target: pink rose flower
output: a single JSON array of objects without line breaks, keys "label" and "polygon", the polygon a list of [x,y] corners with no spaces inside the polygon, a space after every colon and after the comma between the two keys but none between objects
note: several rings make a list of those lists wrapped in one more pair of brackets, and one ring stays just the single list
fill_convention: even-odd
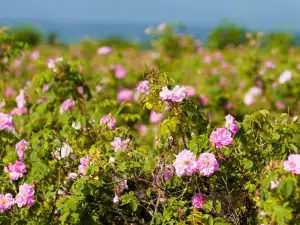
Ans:
[{"label": "pink rose flower", "polygon": [[5,97],[8,98],[14,94],[16,92],[10,87],[6,87],[5,92]]},{"label": "pink rose flower", "polygon": [[209,176],[213,175],[214,172],[218,170],[219,166],[219,165],[214,155],[215,154],[209,153],[201,153],[198,160],[194,166],[194,167],[201,175],[209,177]]},{"label": "pink rose flower", "polygon": [[112,52],[112,48],[111,48],[107,46],[103,46],[103,47],[98,48],[97,53],[99,55],[106,55],[111,53]]},{"label": "pink rose flower", "polygon": [[289,171],[290,171],[295,174],[300,174],[300,154],[290,154],[288,158],[288,160],[286,160],[283,162],[284,170]]},{"label": "pink rose flower", "polygon": [[164,115],[160,113],[156,113],[155,111],[151,111],[150,116],[150,121],[152,124],[156,124],[162,121],[164,117]]},{"label": "pink rose flower", "polygon": [[137,85],[137,90],[139,93],[143,93],[148,95],[150,90],[149,86],[149,82],[146,80],[142,81]]},{"label": "pink rose flower", "polygon": [[265,62],[265,67],[271,69],[275,69],[276,67],[276,65],[271,61],[269,60]]},{"label": "pink rose flower", "polygon": [[186,87],[187,91],[187,97],[190,98],[195,96],[196,94],[196,89],[195,88],[191,86],[188,86]]},{"label": "pink rose flower", "polygon": [[138,124],[137,126],[136,124],[136,127],[140,136],[143,137],[147,135],[148,131],[148,129],[146,125],[142,124]]},{"label": "pink rose flower", "polygon": [[15,203],[15,202],[12,195],[9,193],[8,193],[4,195],[2,194],[0,194],[0,212],[3,212],[11,209]]},{"label": "pink rose flower", "polygon": [[191,176],[194,172],[193,164],[195,163],[196,159],[196,158],[192,152],[188,150],[185,149],[176,156],[176,159],[173,165],[175,169],[177,176]]},{"label": "pink rose flower", "polygon": [[20,115],[18,116],[27,114],[27,108],[23,107],[25,108],[15,108],[11,111],[11,115],[15,116],[16,115]]},{"label": "pink rose flower", "polygon": [[89,164],[90,157],[88,154],[87,156],[80,159],[80,163],[81,163],[78,168],[79,172],[82,176],[85,176],[86,174],[86,168],[87,168]]},{"label": "pink rose flower", "polygon": [[109,143],[112,145],[114,153],[115,152],[116,152],[120,150],[121,149],[126,149],[128,144],[130,141],[130,139],[128,138],[125,140],[123,140],[119,137],[115,137],[113,142]]},{"label": "pink rose flower", "polygon": [[275,104],[276,108],[279,110],[285,110],[286,109],[286,105],[282,102],[281,101],[277,101]]},{"label": "pink rose flower", "polygon": [[187,97],[187,92],[186,88],[182,86],[176,85],[172,91],[168,89],[169,88],[165,86],[160,93],[160,99],[163,101],[170,101],[179,103],[180,102]]},{"label": "pink rose flower", "polygon": [[236,121],[234,117],[231,115],[229,114],[225,117],[226,121],[225,126],[227,130],[228,130],[234,134],[238,132],[239,128],[236,123]]},{"label": "pink rose flower", "polygon": [[29,146],[27,141],[23,139],[21,141],[16,144],[15,148],[20,160],[23,161],[24,159],[24,152],[27,151]]},{"label": "pink rose flower", "polygon": [[78,88],[77,86],[77,91],[80,95],[84,95],[84,87],[83,86],[79,86]]},{"label": "pink rose flower", "polygon": [[172,167],[168,165],[166,165],[163,171],[164,179],[167,180],[171,179],[173,176]]},{"label": "pink rose flower", "polygon": [[119,64],[115,65],[114,64],[113,68],[115,75],[116,78],[120,80],[124,79],[126,77],[127,73],[126,69],[122,66]]},{"label": "pink rose flower", "polygon": [[75,106],[75,101],[71,99],[68,99],[64,101],[60,107],[60,114],[62,114],[66,112],[72,112],[74,110]]},{"label": "pink rose flower", "polygon": [[192,204],[195,208],[199,209],[203,207],[205,202],[205,196],[203,194],[199,193],[194,195],[193,194],[192,200]]},{"label": "pink rose flower", "polygon": [[8,114],[0,113],[0,130],[6,130],[10,129],[13,125],[13,121],[12,116]]},{"label": "pink rose flower", "polygon": [[199,97],[199,103],[203,105],[207,105],[208,103],[208,98],[205,96],[201,94]]},{"label": "pink rose flower", "polygon": [[123,89],[119,91],[117,95],[117,98],[118,102],[123,102],[123,101],[127,102],[131,102],[133,98],[133,92],[131,90],[127,89]]},{"label": "pink rose flower", "polygon": [[26,184],[20,185],[19,189],[19,193],[16,196],[16,202],[19,208],[20,208],[26,205],[26,206],[30,206],[34,204],[35,200],[34,202],[33,196],[35,192],[33,187],[25,183]]},{"label": "pink rose flower", "polygon": [[43,87],[43,91],[42,89],[43,93],[44,93],[48,91],[50,87],[50,84],[45,84]]},{"label": "pink rose flower", "polygon": [[16,161],[15,164],[9,163],[9,166],[4,168],[4,172],[9,173],[10,180],[17,180],[23,177],[23,174],[27,172],[26,168],[24,163],[19,161]]},{"label": "pink rose flower", "polygon": [[217,128],[216,130],[211,133],[210,137],[210,141],[214,144],[215,144],[217,148],[221,148],[225,146],[232,144],[233,140],[233,138],[231,136],[231,132],[223,128]]},{"label": "pink rose flower", "polygon": [[107,124],[107,125],[110,129],[114,129],[116,121],[116,120],[111,114],[110,112],[110,114],[103,116],[100,120],[100,124]]}]

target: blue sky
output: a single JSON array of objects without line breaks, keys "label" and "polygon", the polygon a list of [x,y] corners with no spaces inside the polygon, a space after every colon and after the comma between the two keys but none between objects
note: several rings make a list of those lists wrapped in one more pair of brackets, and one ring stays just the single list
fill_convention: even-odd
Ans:
[{"label": "blue sky", "polygon": [[278,28],[276,27],[295,29],[300,29],[300,24],[296,22],[300,20],[300,0],[146,0],[49,0],[0,0],[1,10],[0,19],[17,19],[28,18],[48,20],[59,22],[100,22],[123,23],[136,23],[155,22],[177,20],[184,24],[206,25],[211,26],[216,25],[222,18],[228,18],[241,24],[246,25],[252,28]]}]

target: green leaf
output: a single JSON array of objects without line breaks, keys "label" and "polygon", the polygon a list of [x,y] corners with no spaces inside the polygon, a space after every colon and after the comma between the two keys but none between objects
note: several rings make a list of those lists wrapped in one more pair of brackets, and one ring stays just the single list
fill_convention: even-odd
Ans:
[{"label": "green leaf", "polygon": [[294,182],[292,180],[289,180],[285,181],[281,181],[284,182],[282,188],[281,187],[281,192],[285,199],[288,199],[291,194],[292,194],[294,187]]}]

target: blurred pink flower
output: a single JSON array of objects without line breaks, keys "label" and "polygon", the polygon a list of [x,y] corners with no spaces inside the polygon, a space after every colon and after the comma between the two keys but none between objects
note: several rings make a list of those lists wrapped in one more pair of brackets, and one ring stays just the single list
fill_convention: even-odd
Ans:
[{"label": "blurred pink flower", "polygon": [[148,129],[146,125],[142,124],[137,124],[136,127],[140,136],[143,137],[147,135],[148,131]]},{"label": "blurred pink flower", "polygon": [[8,98],[14,94],[15,92],[12,88],[7,86],[5,90],[5,97]]},{"label": "blurred pink flower", "polygon": [[111,48],[107,46],[103,46],[103,47],[98,48],[97,53],[99,55],[106,55],[111,53],[112,52],[112,48]]},{"label": "blurred pink flower", "polygon": [[158,25],[158,31],[162,32],[163,31],[165,30],[167,26],[166,23],[162,23]]},{"label": "blurred pink flower", "polygon": [[233,108],[233,103],[231,102],[227,102],[225,106],[227,110],[229,110]]},{"label": "blurred pink flower", "polygon": [[110,112],[110,114],[103,116],[100,120],[100,124],[107,124],[107,125],[110,129],[114,129],[116,121],[116,120],[111,114]]},{"label": "blurred pink flower", "polygon": [[190,98],[195,96],[196,94],[196,89],[194,87],[190,86],[186,86],[187,92],[187,97],[189,97]]},{"label": "blurred pink flower", "polygon": [[271,61],[269,60],[265,62],[265,67],[271,69],[275,69],[276,67],[276,65]]},{"label": "blurred pink flower", "polygon": [[110,143],[113,148],[113,151],[116,152],[120,150],[121,149],[126,149],[128,144],[130,141],[130,139],[128,138],[125,140],[123,140],[119,137],[115,137],[113,142]]},{"label": "blurred pink flower", "polygon": [[275,104],[276,108],[279,110],[285,110],[286,109],[286,105],[282,102],[281,101],[277,101]]},{"label": "blurred pink flower", "polygon": [[128,89],[123,89],[119,91],[117,95],[117,98],[118,102],[123,102],[123,101],[127,102],[131,102],[133,98],[133,94],[132,90]]},{"label": "blurred pink flower", "polygon": [[45,84],[43,87],[43,91],[42,89],[43,93],[44,93],[48,91],[50,86],[50,84]]},{"label": "blurred pink flower", "polygon": [[210,64],[211,62],[212,61],[210,56],[209,55],[205,55],[203,59],[203,62],[206,64]]},{"label": "blurred pink flower", "polygon": [[151,111],[150,116],[150,121],[153,125],[154,124],[161,122],[163,120],[164,116],[162,113],[156,113],[155,111]]},{"label": "blurred pink flower", "polygon": [[207,105],[208,103],[208,98],[205,96],[201,94],[199,97],[199,103],[203,105]]},{"label": "blurred pink flower", "polygon": [[15,98],[17,99],[15,99],[18,106],[18,108],[24,108],[26,106],[26,102],[24,94],[24,90],[22,89],[21,88],[19,95]]},{"label": "blurred pink flower", "polygon": [[278,187],[280,183],[281,180],[279,179],[274,180],[276,181],[272,180],[270,183],[270,189],[274,189]]},{"label": "blurred pink flower", "polygon": [[40,56],[39,51],[36,50],[32,52],[30,56],[30,59],[33,61],[37,60],[39,57]]},{"label": "blurred pink flower", "polygon": [[75,106],[75,101],[69,98],[70,99],[65,100],[60,107],[60,114],[62,114],[66,112],[72,112],[74,110]]},{"label": "blurred pink flower", "polygon": [[150,87],[149,86],[149,82],[146,80],[142,81],[137,85],[137,90],[140,94],[141,93],[149,94]]},{"label": "blurred pink flower", "polygon": [[88,154],[87,156],[80,159],[80,163],[81,163],[78,167],[79,174],[82,176],[85,176],[86,174],[86,168],[87,168],[89,164],[90,157]]},{"label": "blurred pink flower", "polygon": [[120,80],[124,79],[126,77],[127,73],[126,69],[121,65],[119,64],[115,65],[114,64],[113,68],[115,75],[116,78]]},{"label": "blurred pink flower", "polygon": [[228,145],[232,144],[233,140],[233,138],[231,136],[231,132],[223,128],[217,128],[216,130],[211,133],[210,138],[211,143],[213,143],[217,148],[221,148]]},{"label": "blurred pink flower", "polygon": [[113,199],[113,203],[118,204],[120,203],[121,199],[120,197],[116,195]]},{"label": "blurred pink flower", "polygon": [[176,85],[171,92],[168,88],[167,86],[163,87],[162,91],[160,93],[160,99],[164,101],[170,100],[170,101],[174,102],[178,102],[178,103],[182,101],[183,99],[187,97],[187,92],[186,88],[182,86]]},{"label": "blurred pink flower", "polygon": [[292,78],[292,72],[288,70],[284,71],[280,76],[279,79],[278,83],[279,81],[279,85],[280,84],[286,83],[286,82],[291,80]]},{"label": "blurred pink flower", "polygon": [[79,86],[78,88],[77,86],[77,92],[82,95],[84,95],[84,87],[83,86]]},{"label": "blurred pink flower", "polygon": [[5,101],[1,101],[0,104],[0,109],[5,107],[6,106],[6,102]]}]

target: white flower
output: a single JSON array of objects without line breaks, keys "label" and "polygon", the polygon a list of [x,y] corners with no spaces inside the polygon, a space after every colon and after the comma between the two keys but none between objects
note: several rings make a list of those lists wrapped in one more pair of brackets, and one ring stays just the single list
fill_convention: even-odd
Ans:
[{"label": "white flower", "polygon": [[57,149],[54,154],[54,157],[58,160],[68,157],[70,154],[71,152],[72,154],[73,150],[70,145],[64,142],[63,142],[61,146],[62,147],[57,148]]},{"label": "white flower", "polygon": [[291,71],[287,70],[285,71],[280,75],[279,79],[279,83],[282,84],[286,82],[291,80],[292,79],[292,75]]},{"label": "white flower", "polygon": [[77,122],[73,122],[72,125],[72,127],[76,130],[80,130],[81,128],[81,123],[79,122],[75,123]]}]

